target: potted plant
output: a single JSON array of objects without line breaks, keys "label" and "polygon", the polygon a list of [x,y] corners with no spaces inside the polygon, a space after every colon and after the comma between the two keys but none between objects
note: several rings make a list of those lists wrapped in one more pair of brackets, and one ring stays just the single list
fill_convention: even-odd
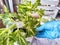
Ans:
[{"label": "potted plant", "polygon": [[[36,31],[35,31],[35,28],[40,25],[41,19],[42,19],[42,17],[44,15],[44,10],[41,9],[37,9],[37,6],[39,6],[40,5],[40,0],[36,0],[36,2],[34,4],[31,3],[31,1],[26,1],[24,4],[20,4],[18,5],[18,10],[17,10],[17,13],[14,13],[12,14],[12,13],[9,13],[8,9],[6,8],[6,6],[4,6],[4,11],[5,11],[5,14],[0,14],[0,19],[2,19],[4,25],[6,25],[6,28],[0,28],[0,45],[16,45],[17,44],[17,45],[28,45],[27,41],[24,39],[31,36],[34,36],[35,35]],[[21,28],[19,29],[19,27],[17,26],[17,24],[16,24],[16,20],[14,20],[14,17],[15,19],[18,19],[18,22],[23,22],[24,23],[24,27],[22,29]],[[16,30],[15,28],[17,28]],[[25,30],[23,30],[25,28]],[[18,13],[18,14],[17,13]],[[14,29],[15,29],[15,30]],[[26,32],[25,32],[26,31]]]},{"label": "potted plant", "polygon": [[34,5],[31,1],[24,1],[24,3],[18,5],[18,11],[17,9],[18,15],[18,17],[20,21],[24,22],[26,30],[28,36],[32,36],[35,35],[36,32],[35,29],[38,25],[39,27],[43,14],[44,16],[44,10],[40,9],[37,9],[37,8],[40,4],[40,0],[35,0],[35,1]]},{"label": "potted plant", "polygon": [[[15,16],[15,14],[9,13],[9,12],[5,5],[4,4],[4,8],[3,8],[5,13],[4,14],[0,14],[0,19],[2,19],[3,23],[6,27],[7,28],[0,28],[0,45],[28,45],[25,39],[26,35],[26,33],[22,32],[24,31],[20,29],[16,29],[16,31],[13,30],[17,27],[14,19],[13,19]],[[22,33],[23,33],[23,34],[22,35]]]}]

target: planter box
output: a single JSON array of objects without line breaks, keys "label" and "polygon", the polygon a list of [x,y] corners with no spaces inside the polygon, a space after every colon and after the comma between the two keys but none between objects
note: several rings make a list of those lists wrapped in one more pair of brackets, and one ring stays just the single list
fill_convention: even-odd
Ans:
[{"label": "planter box", "polygon": [[41,5],[58,5],[59,1],[60,0],[41,0]]},{"label": "planter box", "polygon": [[[39,9],[44,9],[44,17],[45,15],[50,17],[51,15],[54,19],[55,18],[58,12],[58,8],[55,6],[38,6],[37,8]],[[53,11],[48,11],[51,10]],[[43,8],[43,7],[44,7],[45,8]]]}]

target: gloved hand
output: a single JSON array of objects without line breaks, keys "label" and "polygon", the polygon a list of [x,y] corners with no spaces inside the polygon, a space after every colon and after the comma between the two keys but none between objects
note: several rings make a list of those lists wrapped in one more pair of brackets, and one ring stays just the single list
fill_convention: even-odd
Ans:
[{"label": "gloved hand", "polygon": [[54,30],[55,29],[60,30],[60,20],[53,20],[55,21],[51,21],[47,22],[39,27],[36,28],[36,31],[40,31],[47,30]]},{"label": "gloved hand", "polygon": [[48,22],[44,24],[39,27],[36,28],[37,33],[36,36],[36,37],[41,38],[47,38],[51,39],[60,38],[60,20],[54,20],[49,22]]}]

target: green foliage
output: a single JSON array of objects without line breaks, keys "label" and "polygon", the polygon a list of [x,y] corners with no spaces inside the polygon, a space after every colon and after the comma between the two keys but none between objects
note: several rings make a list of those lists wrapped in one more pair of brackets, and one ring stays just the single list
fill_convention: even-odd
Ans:
[{"label": "green foliage", "polygon": [[8,7],[7,9],[5,5],[4,4],[3,9],[5,13],[9,13]]},{"label": "green foliage", "polygon": [[[35,35],[36,31],[35,30],[36,27],[40,25],[40,23],[41,19],[44,14],[44,10],[40,9],[36,9],[38,8],[36,7],[40,5],[40,0],[35,0],[37,1],[33,4],[32,5],[31,1],[27,1],[23,4],[19,4],[18,7],[18,13],[19,17],[18,15],[20,21],[24,22],[25,26],[25,28],[28,30],[26,30],[28,34],[28,36],[32,36]],[[35,14],[37,12],[39,14],[39,18],[37,19],[31,16],[31,15],[34,11]]]},{"label": "green foliage", "polygon": [[13,30],[16,26],[14,23],[13,25],[12,25],[8,28],[6,28],[0,29],[0,45],[15,45],[13,44],[17,42],[18,45],[27,45],[25,38],[25,36],[26,34],[23,35],[22,33],[23,32],[17,29],[14,33]]},{"label": "green foliage", "polygon": [[[8,9],[4,6],[4,8],[5,14],[0,14],[0,19],[2,19],[4,25],[9,27],[7,28],[3,28],[1,29],[0,27],[0,45],[15,45],[17,42],[17,45],[27,45],[27,43],[25,39],[26,37],[26,33],[18,29],[17,30],[13,32],[13,31],[16,27],[15,20],[12,19],[17,16],[15,13],[11,14],[13,13],[9,13]],[[23,33],[23,34],[22,35],[22,33]]]},{"label": "green foliage", "polygon": [[[11,14],[13,13],[9,13],[8,9],[4,6],[4,8],[5,14],[0,14],[0,19],[2,19],[2,20],[4,24],[4,25],[8,26],[8,28],[4,28],[0,29],[0,45],[14,45],[14,43],[17,43],[19,45],[28,45],[25,39],[26,37],[35,35],[36,31],[35,30],[36,27],[40,25],[41,20],[44,13],[44,10],[40,9],[36,9],[38,8],[36,7],[40,5],[40,1],[39,3],[40,0],[36,0],[36,1],[33,5],[30,1],[26,1],[25,4],[19,4],[18,7],[18,14],[15,13]],[[25,26],[23,27],[26,29],[26,33],[22,30],[17,29],[17,30],[13,32],[13,31],[16,27],[15,21],[16,23],[16,21],[12,19],[15,18],[19,20],[20,21],[24,22]],[[37,12],[39,16],[39,18],[35,18],[30,15],[34,13],[32,12],[36,13]]]}]

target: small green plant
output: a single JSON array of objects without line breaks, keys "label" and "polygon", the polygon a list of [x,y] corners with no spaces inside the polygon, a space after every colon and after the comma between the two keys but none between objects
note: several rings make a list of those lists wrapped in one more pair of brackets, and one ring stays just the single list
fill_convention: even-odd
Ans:
[{"label": "small green plant", "polygon": [[18,45],[27,45],[27,43],[25,39],[25,34],[23,35],[22,33],[24,32],[17,29],[14,33],[13,30],[16,26],[14,23],[13,25],[12,25],[8,28],[6,28],[0,29],[0,45],[15,45],[15,43]]},{"label": "small green plant", "polygon": [[35,35],[36,32],[35,29],[38,25],[39,27],[43,14],[44,16],[44,10],[40,9],[37,9],[37,8],[40,4],[40,0],[35,0],[35,3],[33,4],[32,5],[31,1],[25,1],[25,3],[21,4],[18,5],[18,17],[20,21],[24,22],[25,26],[25,27],[27,30],[26,29],[28,36],[32,36]]},{"label": "small green plant", "polygon": [[[0,45],[28,45],[25,39],[26,37],[26,33],[23,32],[23,30],[16,29],[16,31],[13,30],[16,28],[16,24],[15,23],[16,21],[12,19],[17,15],[15,15],[11,13],[10,14],[8,10],[5,5],[4,8],[5,14],[0,14],[0,19],[2,19],[3,23],[6,27],[7,28],[0,28]],[[23,33],[23,34],[22,35],[22,33]]]}]

